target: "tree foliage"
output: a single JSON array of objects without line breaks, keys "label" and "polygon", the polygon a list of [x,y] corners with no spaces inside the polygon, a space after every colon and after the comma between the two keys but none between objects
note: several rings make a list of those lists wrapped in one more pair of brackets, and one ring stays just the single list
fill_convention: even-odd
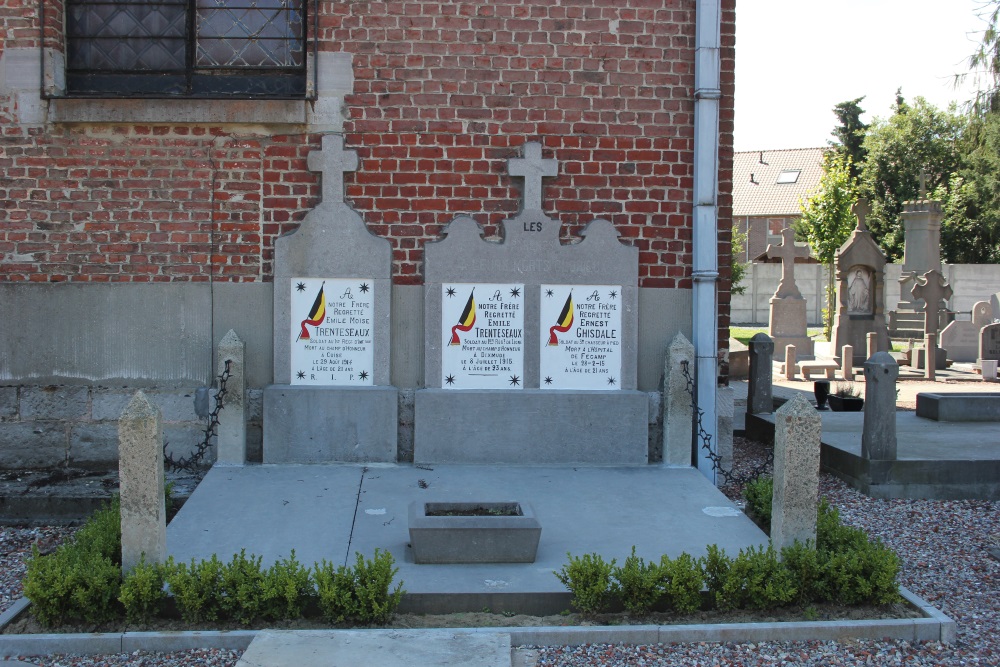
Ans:
[{"label": "tree foliage", "polygon": [[831,143],[835,152],[842,157],[849,158],[850,174],[852,179],[858,179],[860,167],[864,162],[866,153],[863,143],[868,127],[859,117],[866,111],[860,107],[860,103],[864,100],[864,96],[851,100],[845,101],[836,105],[832,110],[839,122],[839,126],[835,127],[831,134],[835,137],[835,141]]},{"label": "tree foliage", "polygon": [[1000,263],[1000,111],[983,116],[970,118],[970,127],[961,145],[962,161],[958,170],[950,176],[947,190],[939,188],[934,197],[944,201],[944,215],[941,234],[942,254],[950,263]]},{"label": "tree foliage", "polygon": [[990,113],[1000,113],[1000,0],[992,0],[983,5],[982,17],[986,19],[987,25],[980,43],[969,59],[969,69],[975,80],[977,91],[971,104],[972,115],[980,117]]},{"label": "tree foliage", "polygon": [[904,202],[918,198],[921,173],[925,173],[927,192],[937,191],[947,193],[951,175],[959,170],[961,163],[959,143],[967,123],[965,118],[958,115],[954,107],[944,112],[917,96],[911,106],[901,99],[897,100],[894,114],[887,119],[875,119],[869,128],[863,144],[867,154],[861,173],[861,195],[870,200],[872,211],[867,221],[873,236],[891,261],[902,257],[904,230],[900,216]]}]

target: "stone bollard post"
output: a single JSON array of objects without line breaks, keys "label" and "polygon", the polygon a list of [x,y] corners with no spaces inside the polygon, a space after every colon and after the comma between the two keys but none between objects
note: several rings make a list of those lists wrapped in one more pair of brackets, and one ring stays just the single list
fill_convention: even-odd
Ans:
[{"label": "stone bollard post", "polygon": [[936,375],[937,346],[936,341],[937,337],[937,333],[926,333],[925,337],[924,354],[925,380],[935,381]]},{"label": "stone bollard post", "polygon": [[844,345],[842,348],[841,363],[841,371],[843,379],[850,382],[854,380],[853,357],[853,346],[849,345]]},{"label": "stone bollard post", "polygon": [[878,351],[877,332],[868,332],[866,336],[867,350],[866,359],[870,359]]},{"label": "stone bollard post", "polygon": [[126,574],[145,556],[146,561],[152,563],[164,562],[166,555],[166,523],[162,421],[160,410],[148,400],[142,391],[138,391],[123,410],[119,423],[119,474],[122,544],[122,569]]},{"label": "stone bollard post", "polygon": [[694,375],[694,346],[683,334],[677,333],[671,342],[666,355],[664,374],[663,453],[663,464],[688,467],[693,465],[692,451],[693,445],[693,400],[681,365],[686,361],[689,375]]},{"label": "stone bollard post", "polygon": [[799,393],[779,408],[775,414],[774,465],[774,488],[772,502],[771,538],[775,550],[780,551],[783,547],[792,545],[796,540],[803,543],[816,539],[817,506],[822,420],[810,403]]},{"label": "stone bollard post", "polygon": [[244,465],[246,461],[246,393],[245,370],[245,344],[231,328],[220,343],[218,350],[218,362],[219,374],[223,374],[226,360],[230,361],[230,374],[226,384],[226,392],[222,400],[223,409],[219,416],[219,422],[217,436],[217,462],[224,465]]},{"label": "stone bollard post", "polygon": [[794,380],[796,376],[796,346],[790,344],[785,346],[784,376],[786,380]]},{"label": "stone bollard post", "polygon": [[861,454],[863,459],[878,460],[897,460],[896,416],[896,382],[899,372],[897,363],[888,352],[878,352],[863,365],[866,384]]},{"label": "stone bollard post", "polygon": [[752,337],[749,343],[749,366],[747,414],[773,413],[772,376],[772,361],[774,349],[774,342],[767,334],[759,333]]}]

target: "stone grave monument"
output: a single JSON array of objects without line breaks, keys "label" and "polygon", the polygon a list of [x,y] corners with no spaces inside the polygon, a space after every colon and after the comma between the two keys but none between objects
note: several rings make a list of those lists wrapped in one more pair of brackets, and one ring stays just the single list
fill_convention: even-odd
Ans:
[{"label": "stone grave monument", "polygon": [[989,302],[981,301],[973,305],[970,321],[953,320],[940,334],[940,346],[947,351],[947,358],[956,362],[976,362],[978,358],[980,332],[982,328],[993,321],[993,312]]},{"label": "stone grave monument", "polygon": [[864,364],[868,333],[875,332],[878,350],[886,351],[890,349],[889,337],[884,314],[884,282],[886,258],[866,227],[865,219],[870,209],[866,201],[860,200],[854,206],[853,210],[859,222],[848,240],[838,250],[835,257],[837,302],[832,336],[833,348],[838,354],[846,345],[852,346],[854,366]]},{"label": "stone grave monument", "polygon": [[542,209],[543,178],[558,175],[558,162],[543,158],[541,144],[527,143],[522,157],[507,161],[510,175],[524,179],[522,212],[502,222],[502,241],[486,240],[474,219],[458,216],[445,229],[444,238],[425,246],[425,388],[415,393],[414,463],[638,464],[648,462],[648,402],[645,393],[637,391],[637,357],[638,249],[621,244],[612,223],[601,219],[590,222],[578,243],[561,244],[559,223],[545,216]]},{"label": "stone grave monument", "polygon": [[306,215],[297,231],[276,239],[274,262],[274,383],[264,389],[263,463],[396,462],[398,391],[390,385],[390,338],[391,249],[389,241],[371,234],[360,217],[344,200],[344,174],[357,169],[358,159],[355,151],[344,150],[342,135],[324,135],[321,150],[308,154],[309,169],[322,172],[322,202]]},{"label": "stone grave monument", "polygon": [[[936,270],[932,270],[918,277],[911,291],[915,300],[919,302],[924,313],[924,334],[927,341],[925,348],[934,347],[934,368],[938,370],[946,368],[947,350],[929,341],[936,341],[939,328],[939,315],[942,310],[946,310],[946,301],[951,298],[953,291],[942,274]],[[915,350],[912,365],[917,368],[923,368],[924,350]],[[930,358],[931,353],[927,351],[926,358]]]},{"label": "stone grave monument", "polygon": [[979,342],[978,362],[982,368],[982,361],[1000,361],[1000,323],[990,323],[980,329]]},{"label": "stone grave monument", "polygon": [[784,361],[786,345],[794,345],[798,359],[813,359],[813,342],[807,332],[806,302],[795,282],[794,271],[795,257],[809,257],[809,248],[796,246],[794,242],[794,230],[786,227],[782,232],[782,243],[777,245],[769,244],[765,253],[769,258],[780,258],[782,267],[782,276],[776,291],[770,300],[770,309],[769,332],[775,346],[775,359]]},{"label": "stone grave monument", "polygon": [[[920,176],[920,199],[904,202],[901,215],[904,226],[904,256],[901,274],[899,279],[900,299],[895,311],[889,312],[889,330],[892,337],[901,338],[922,339],[927,332],[923,328],[924,321],[923,304],[913,296],[912,291],[920,276],[932,270],[940,272],[942,268],[940,256],[940,234],[943,215],[941,202],[926,198],[925,175]],[[947,324],[946,318],[941,325]]]}]

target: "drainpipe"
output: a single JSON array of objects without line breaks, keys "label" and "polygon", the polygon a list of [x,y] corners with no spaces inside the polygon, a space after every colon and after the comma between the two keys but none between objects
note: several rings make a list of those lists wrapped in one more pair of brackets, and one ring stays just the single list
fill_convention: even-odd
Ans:
[{"label": "drainpipe", "polygon": [[[716,285],[718,277],[718,214],[717,191],[718,186],[719,116],[721,93],[721,0],[696,0],[695,80],[693,194],[693,310],[693,340],[696,362],[696,403],[702,414],[701,423],[703,430],[708,433],[713,451],[718,451],[716,396],[717,374],[717,328],[718,318]],[[714,483],[716,476],[711,460],[703,448],[702,439],[695,433],[696,460],[698,470]]]}]

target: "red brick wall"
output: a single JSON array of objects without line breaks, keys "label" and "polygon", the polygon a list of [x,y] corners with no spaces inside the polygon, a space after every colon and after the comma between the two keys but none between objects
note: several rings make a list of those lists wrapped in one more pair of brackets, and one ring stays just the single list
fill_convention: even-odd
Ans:
[{"label": "red brick wall", "polygon": [[[545,211],[575,233],[596,217],[610,218],[624,237],[640,249],[640,285],[655,287],[690,287],[693,116],[694,0],[496,0],[489,2],[338,2],[320,2],[320,49],[352,52],[355,78],[354,94],[347,97],[346,146],[359,152],[360,170],[347,176],[347,197],[375,233],[393,241],[395,282],[420,283],[423,242],[438,237],[444,225],[459,214],[471,215],[493,235],[501,219],[516,214],[520,195],[505,166],[527,140],[542,140],[545,155],[560,161],[560,176],[545,181]],[[318,175],[306,170],[306,154],[319,146],[315,134],[257,136],[239,127],[62,125],[25,129],[16,125],[17,109],[0,99],[0,281],[83,281],[270,280],[274,237],[290,230],[319,199]],[[728,251],[733,79],[734,0],[725,0],[723,65],[722,146],[720,153],[720,256]],[[38,44],[37,3],[33,0],[0,0],[0,44],[4,49]],[[721,262],[720,302],[728,302],[728,262]]]}]

